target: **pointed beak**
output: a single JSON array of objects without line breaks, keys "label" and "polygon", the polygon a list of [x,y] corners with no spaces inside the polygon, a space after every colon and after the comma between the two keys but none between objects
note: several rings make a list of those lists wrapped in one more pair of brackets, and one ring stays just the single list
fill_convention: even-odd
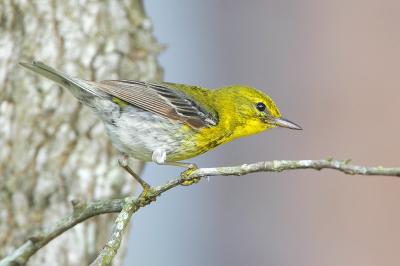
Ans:
[{"label": "pointed beak", "polygon": [[302,128],[298,125],[284,118],[276,118],[274,121],[276,126],[290,129],[297,130],[302,130]]}]

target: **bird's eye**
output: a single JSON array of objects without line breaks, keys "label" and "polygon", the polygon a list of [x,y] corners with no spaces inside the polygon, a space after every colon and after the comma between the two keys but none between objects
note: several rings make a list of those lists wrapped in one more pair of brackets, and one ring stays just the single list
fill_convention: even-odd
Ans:
[{"label": "bird's eye", "polygon": [[266,107],[266,105],[264,103],[260,102],[256,104],[257,111],[258,110],[262,112],[265,111]]}]

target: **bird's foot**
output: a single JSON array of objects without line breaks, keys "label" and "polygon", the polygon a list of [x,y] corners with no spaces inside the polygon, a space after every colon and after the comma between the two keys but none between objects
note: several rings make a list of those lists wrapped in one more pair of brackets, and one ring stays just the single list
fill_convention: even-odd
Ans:
[{"label": "bird's foot", "polygon": [[184,179],[184,180],[181,185],[186,186],[192,185],[198,183],[201,179],[201,177],[190,177],[192,173],[198,169],[197,165],[195,164],[187,164],[188,169],[181,173],[181,178]]}]

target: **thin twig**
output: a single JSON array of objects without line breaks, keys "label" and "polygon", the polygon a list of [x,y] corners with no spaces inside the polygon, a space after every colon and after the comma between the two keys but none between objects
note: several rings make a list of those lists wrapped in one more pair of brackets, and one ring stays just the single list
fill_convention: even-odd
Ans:
[{"label": "thin twig", "polygon": [[351,160],[339,160],[327,159],[325,160],[297,160],[299,161],[290,160],[268,161],[249,164],[245,164],[238,166],[225,167],[207,168],[201,168],[193,172],[189,177],[195,177],[214,176],[221,175],[225,176],[230,175],[243,175],[256,172],[280,172],[286,170],[309,169],[318,170],[327,169],[331,169],[343,172],[343,173],[351,175],[370,175],[391,176],[400,177],[400,168],[385,168],[381,166],[375,167],[369,167],[353,165],[350,164]]},{"label": "thin twig", "polygon": [[375,175],[400,177],[400,168],[368,167],[351,165],[349,160],[338,160],[329,159],[325,160],[308,160],[290,161],[286,160],[261,162],[236,166],[209,168],[202,168],[195,170],[190,169],[182,173],[181,177],[169,181],[163,185],[151,188],[136,198],[130,197],[123,199],[104,201],[100,201],[84,204],[78,203],[74,203],[74,213],[64,218],[55,226],[51,229],[36,235],[32,237],[16,250],[12,254],[0,261],[0,266],[11,265],[24,265],[32,255],[50,241],[75,225],[89,218],[100,214],[114,212],[120,212],[116,220],[112,234],[109,240],[96,259],[91,265],[109,265],[113,258],[117,252],[122,240],[123,232],[129,223],[131,216],[142,207],[148,205],[163,193],[179,185],[189,185],[197,182],[199,178],[210,176],[231,175],[243,175],[256,172],[279,172],[287,170],[306,169],[312,169],[316,170],[329,169],[337,170],[350,175]]}]

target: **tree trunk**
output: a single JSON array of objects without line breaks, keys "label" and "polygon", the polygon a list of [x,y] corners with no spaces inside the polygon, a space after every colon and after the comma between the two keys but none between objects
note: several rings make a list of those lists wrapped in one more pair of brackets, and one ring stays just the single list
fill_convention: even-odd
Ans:
[{"label": "tree trunk", "polygon": [[[133,193],[134,180],[118,167],[116,151],[112,148],[101,123],[88,108],[82,106],[70,93],[51,82],[18,66],[19,61],[39,60],[74,76],[92,80],[124,78],[125,79],[158,80],[162,72],[157,62],[157,56],[161,49],[151,33],[151,24],[144,13],[142,2],[138,0],[111,1],[97,0],[64,1],[58,0],[27,1],[21,0],[0,0],[0,203],[0,258],[6,256],[38,230],[54,224],[64,216],[72,211],[71,200],[89,201],[95,199],[113,198]],[[28,265],[88,265],[108,238],[115,215],[103,215],[76,226],[51,242],[30,259]],[[122,265],[123,246],[113,264]],[[140,162],[131,162],[131,166],[138,172],[142,166]]]}]

